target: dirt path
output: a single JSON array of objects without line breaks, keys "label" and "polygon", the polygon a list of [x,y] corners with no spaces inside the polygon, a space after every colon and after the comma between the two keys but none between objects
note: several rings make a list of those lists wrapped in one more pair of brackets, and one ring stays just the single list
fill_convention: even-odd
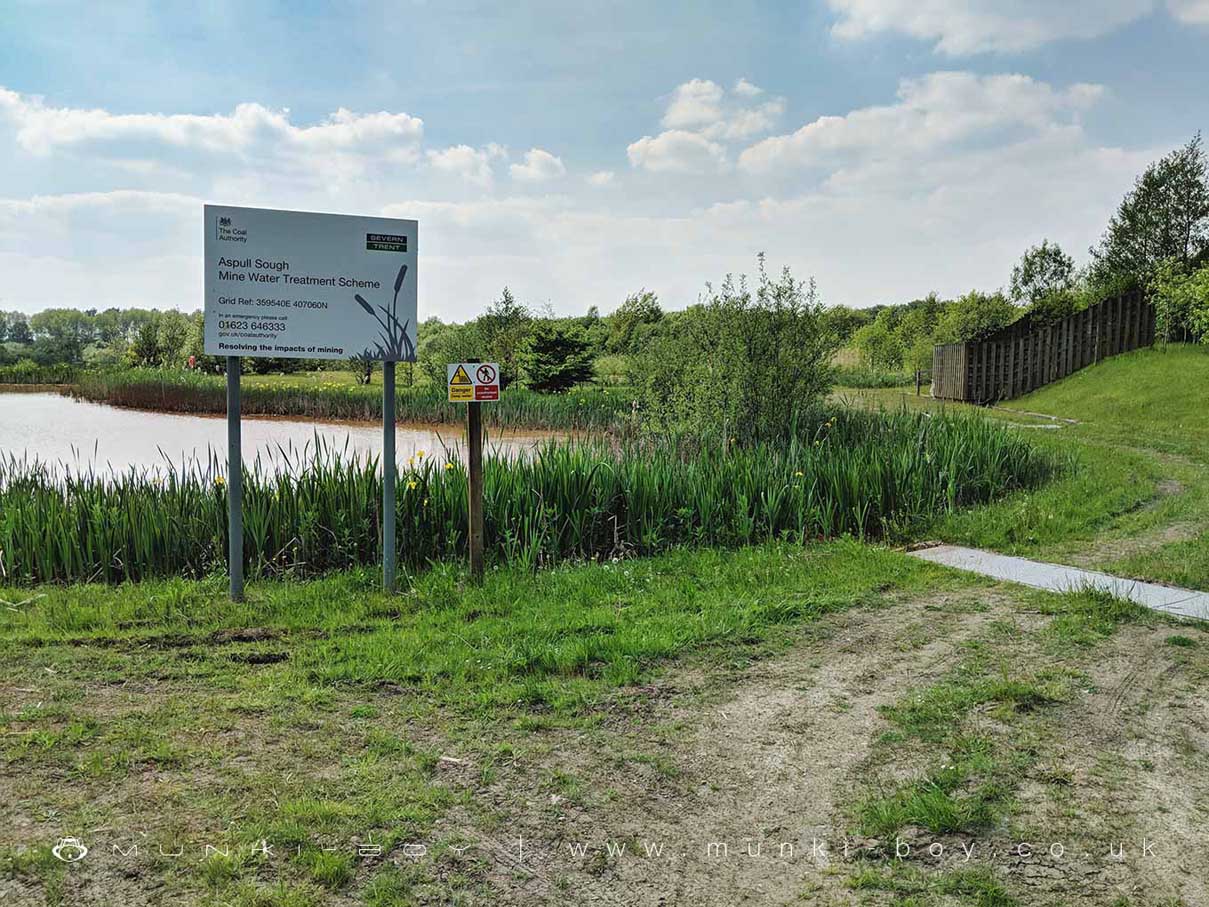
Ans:
[{"label": "dirt path", "polygon": [[[593,787],[610,790],[609,796],[572,804],[534,788],[529,778],[513,777],[495,791],[496,804],[510,815],[506,836],[495,840],[492,881],[506,903],[586,903],[640,905],[839,904],[851,902],[834,864],[842,851],[847,822],[843,813],[859,780],[857,770],[885,723],[877,712],[915,686],[950,669],[962,646],[1004,611],[1000,596],[984,592],[851,611],[827,620],[790,653],[757,665],[741,675],[709,679],[669,677],[664,685],[691,694],[655,699],[650,711],[592,737],[566,738],[556,744],[546,763],[575,767]],[[651,728],[681,728],[669,737],[652,736]],[[521,837],[528,840],[523,863],[515,859]]]}]

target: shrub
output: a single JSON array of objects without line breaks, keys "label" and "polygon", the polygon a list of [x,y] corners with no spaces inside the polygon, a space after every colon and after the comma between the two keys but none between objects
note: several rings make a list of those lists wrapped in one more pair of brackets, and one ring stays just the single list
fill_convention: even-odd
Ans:
[{"label": "shrub", "polygon": [[814,284],[796,281],[786,268],[777,280],[768,276],[761,256],[757,286],[753,292],[744,279],[727,278],[717,290],[707,286],[707,300],[691,309],[647,348],[637,361],[636,387],[643,410],[644,427],[659,433],[719,434],[756,442],[792,438],[796,416],[813,408],[828,390],[831,379],[830,357],[834,350],[834,336],[825,330]]}]

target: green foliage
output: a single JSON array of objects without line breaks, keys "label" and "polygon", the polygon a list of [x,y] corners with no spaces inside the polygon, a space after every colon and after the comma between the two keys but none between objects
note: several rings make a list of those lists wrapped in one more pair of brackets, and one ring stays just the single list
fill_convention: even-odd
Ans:
[{"label": "green foliage", "polygon": [[934,293],[901,306],[888,306],[880,308],[874,320],[857,331],[852,338],[853,345],[859,350],[866,366],[875,371],[900,372],[931,368],[935,342],[934,335],[938,321],[948,306]]},{"label": "green foliage", "polygon": [[902,368],[904,356],[903,342],[894,329],[894,323],[892,317],[888,315],[891,309],[884,309],[875,321],[859,329],[852,337],[852,343],[858,350],[865,365],[872,370],[895,370]]},{"label": "green foliage", "polygon": [[753,293],[744,279],[727,278],[719,289],[707,288],[707,301],[689,310],[647,348],[637,361],[637,387],[643,411],[644,426],[655,432],[691,432],[759,441],[784,440],[794,435],[796,416],[809,411],[828,391],[833,340],[823,329],[814,285],[797,282],[786,269],[776,280],[768,276],[761,257],[757,285]]},{"label": "green foliage", "polygon": [[371,356],[365,355],[352,357],[348,361],[348,365],[353,374],[357,384],[361,386],[367,386],[371,383],[373,374],[376,368],[378,360]]},{"label": "green foliage", "polygon": [[53,365],[40,365],[31,359],[24,358],[11,365],[0,366],[0,384],[34,385],[39,384],[70,384],[76,379],[78,372],[73,366],[63,364]]},{"label": "green foliage", "polygon": [[1058,244],[1043,240],[1041,244],[1027,249],[1019,262],[1012,270],[1010,298],[1017,304],[1028,307],[1037,306],[1051,296],[1071,291],[1075,285],[1075,268],[1073,259],[1064,252]]},{"label": "green foliage", "polygon": [[517,301],[509,289],[505,286],[500,298],[489,305],[486,311],[475,320],[474,325],[482,348],[475,358],[498,363],[501,371],[501,387],[506,387],[521,375],[520,354],[526,343],[532,328],[533,316],[526,306]]},{"label": "green foliage", "polygon": [[[221,414],[226,412],[225,382],[221,377],[191,371],[140,369],[80,374],[72,393],[82,399],[135,408],[171,412]],[[381,421],[381,389],[332,380],[319,383],[289,378],[271,383],[246,382],[242,392],[242,411],[248,415],[293,416],[323,421]],[[592,389],[559,396],[544,395],[514,386],[483,411],[486,425],[516,428],[580,430],[612,429],[631,408],[627,396]],[[439,384],[413,388],[402,386],[397,389],[398,421],[461,425],[465,419],[465,405],[447,402],[443,363]],[[405,375],[409,364],[400,364]]]},{"label": "green foliage", "polygon": [[971,291],[947,307],[936,332],[937,343],[967,342],[983,339],[1015,321],[1020,314],[1020,310],[1016,307],[1000,292],[990,293]]},{"label": "green foliage", "polygon": [[613,353],[630,354],[636,352],[642,340],[649,336],[648,327],[659,323],[664,316],[656,294],[645,290],[628,296],[610,317],[610,326],[606,349]]},{"label": "green foliage", "polygon": [[576,385],[589,380],[592,375],[592,363],[583,329],[577,325],[545,319],[535,325],[518,354],[517,361],[526,386],[541,393],[565,393]]},{"label": "green foliage", "polygon": [[1158,265],[1151,285],[1153,302],[1156,308],[1156,333],[1164,342],[1189,341],[1209,342],[1209,265],[1191,272],[1173,258]]},{"label": "green foliage", "polygon": [[[661,441],[614,447],[603,443],[549,444],[531,457],[509,460],[489,457],[485,465],[485,546],[495,560],[534,567],[562,560],[652,553],[685,544],[733,546],[786,537],[799,542],[822,537],[900,535],[943,511],[986,500],[1000,493],[1047,479],[1055,462],[1019,434],[985,419],[842,411],[826,420],[799,415],[800,437],[776,444],[755,443],[733,449]],[[222,568],[226,546],[226,489],[216,459],[158,476],[135,472],[102,475],[9,458],[0,462],[0,573],[10,582],[138,579],[166,575],[201,576]],[[379,562],[381,479],[375,460],[346,461],[323,447],[287,457],[275,470],[261,460],[249,465],[244,486],[245,557],[252,575],[305,575]],[[465,556],[467,483],[461,462],[422,458],[401,471],[397,515],[401,563],[416,567]]]},{"label": "green foliage", "polygon": [[859,329],[870,323],[877,313],[870,309],[854,309],[839,305],[824,308],[820,316],[824,329],[838,348],[848,344]]},{"label": "green foliage", "polygon": [[1209,165],[1199,132],[1191,141],[1148,166],[1118,207],[1099,245],[1091,250],[1093,258],[1092,283],[1116,288],[1124,285],[1147,286],[1162,263],[1171,259],[1185,268],[1209,249]]},{"label": "green foliage", "polygon": [[913,385],[914,377],[913,372],[897,371],[881,371],[866,367],[834,367],[833,372],[833,381],[838,388],[895,388]]}]

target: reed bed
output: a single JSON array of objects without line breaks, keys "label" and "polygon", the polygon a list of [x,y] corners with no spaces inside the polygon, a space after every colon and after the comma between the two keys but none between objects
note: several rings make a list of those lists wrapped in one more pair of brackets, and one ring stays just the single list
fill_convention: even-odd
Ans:
[{"label": "reed bed", "polygon": [[74,366],[64,364],[46,365],[39,365],[29,360],[23,360],[10,365],[0,366],[0,384],[23,385],[56,385],[69,384],[76,380],[79,373]]},{"label": "reed bed", "polygon": [[[218,376],[177,370],[131,369],[130,370],[82,374],[71,393],[84,400],[120,406],[177,413],[221,414],[226,412],[226,381]],[[583,431],[598,431],[614,428],[631,407],[625,396],[598,390],[577,391],[562,395],[542,394],[512,386],[498,401],[484,408],[485,424],[521,429],[541,429]],[[309,420],[380,421],[382,413],[382,388],[333,382],[329,384],[312,383],[261,385],[246,382],[241,392],[242,410],[245,414],[304,418]],[[436,424],[464,422],[466,406],[447,402],[445,387],[401,388],[397,393],[397,421]]]},{"label": "reed bed", "polygon": [[[528,458],[487,457],[485,468],[485,545],[493,562],[541,566],[570,559],[600,559],[652,553],[683,545],[736,546],[777,538],[800,542],[839,536],[902,538],[937,515],[1044,481],[1060,464],[1017,432],[979,417],[842,411],[818,420],[794,442],[775,446],[687,445],[669,441],[611,446],[599,441],[546,444]],[[0,464],[0,582],[121,581],[172,575],[202,576],[225,568],[227,487],[218,459],[149,472],[101,473],[11,458]],[[352,459],[320,445],[257,459],[245,475],[245,563],[252,576],[306,576],[380,561],[381,480],[377,461]],[[413,569],[466,556],[466,475],[457,457],[420,456],[400,465],[397,517],[400,562]]]}]

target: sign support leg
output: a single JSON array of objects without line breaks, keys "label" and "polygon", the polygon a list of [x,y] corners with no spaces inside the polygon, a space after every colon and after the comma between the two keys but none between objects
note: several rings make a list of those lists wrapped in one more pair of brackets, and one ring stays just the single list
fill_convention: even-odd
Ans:
[{"label": "sign support leg", "polygon": [[240,357],[228,356],[226,360],[227,395],[228,469],[228,501],[229,539],[228,553],[229,575],[229,594],[232,601],[238,602],[244,599],[242,485]]},{"label": "sign support leg", "polygon": [[481,580],[484,570],[483,478],[482,447],[481,403],[471,401],[467,407],[469,505],[469,540],[470,568],[472,576],[476,581]]},{"label": "sign support leg", "polygon": [[396,405],[395,388],[396,366],[395,361],[385,361],[383,365],[383,538],[383,589],[388,594],[395,592],[396,568],[396,455],[395,449],[396,435]]}]

